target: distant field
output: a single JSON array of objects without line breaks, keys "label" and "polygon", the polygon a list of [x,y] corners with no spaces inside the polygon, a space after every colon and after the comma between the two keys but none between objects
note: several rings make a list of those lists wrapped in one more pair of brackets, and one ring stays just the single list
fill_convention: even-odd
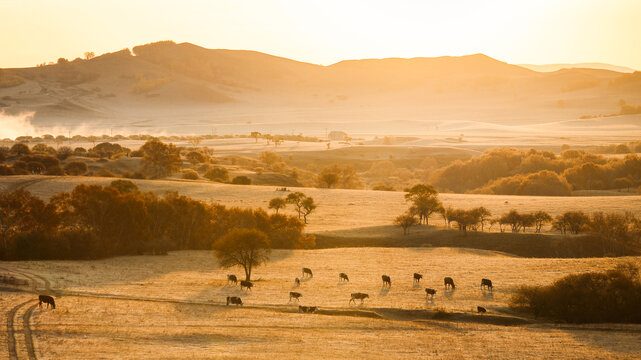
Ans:
[{"label": "distant field", "polygon": [[[312,188],[290,188],[291,191],[301,191],[314,198],[319,207],[309,218],[308,232],[316,232],[373,227],[391,225],[394,218],[407,210],[409,206],[404,199],[404,193],[364,190],[322,189]],[[629,196],[557,197],[457,194],[440,194],[439,197],[446,206],[469,208],[484,206],[491,210],[494,215],[499,215],[513,209],[523,212],[542,210],[548,211],[552,216],[571,210],[582,210],[589,213],[594,211],[615,212],[632,211],[641,216],[641,196],[634,195]],[[215,183],[203,181],[167,180],[132,180],[144,191],[154,191],[160,193],[170,190],[201,200],[217,202],[228,206],[251,207],[261,207],[266,209],[271,198],[285,196],[289,193],[275,191],[276,186],[246,186]],[[11,176],[0,178],[0,189],[11,189],[22,187],[41,197],[45,198],[62,191],[70,191],[80,183],[108,185],[114,178],[73,177]],[[430,224],[445,225],[441,217],[437,215],[430,219]],[[290,214],[295,214],[291,206],[284,211]],[[376,236],[377,229],[372,229],[371,236]]]},{"label": "distant field", "polygon": [[[48,279],[52,287],[76,292],[76,296],[58,296],[56,310],[35,310],[31,318],[31,328],[37,358],[51,359],[101,358],[105,359],[170,358],[220,358],[241,359],[308,358],[355,359],[460,358],[463,351],[468,358],[640,358],[639,325],[593,325],[571,326],[535,322],[529,325],[503,326],[490,319],[513,316],[505,309],[510,296],[519,284],[545,284],[569,273],[608,269],[623,261],[641,262],[641,258],[612,258],[571,260],[518,258],[492,252],[465,249],[429,248],[388,249],[384,248],[344,248],[327,250],[274,251],[272,263],[254,270],[255,287],[249,294],[225,283],[227,273],[241,274],[238,269],[220,269],[209,251],[182,251],[163,256],[121,257],[96,261],[49,261],[4,263],[2,267],[20,273],[40,275]],[[287,304],[288,292],[294,290],[302,292],[301,304],[321,306],[318,314],[297,314],[295,304]],[[1,292],[0,311],[4,316],[12,306],[30,298],[24,294]],[[315,276],[296,290],[292,280],[299,275],[303,265],[312,268]],[[362,306],[348,306],[349,294],[356,291],[367,292],[372,297]],[[479,288],[481,277],[491,278],[496,286],[493,295],[483,294]],[[227,295],[241,296],[246,305],[242,308],[224,307],[224,300]],[[458,290],[445,294],[442,283],[443,276],[453,276]],[[393,285],[389,291],[381,291],[381,274],[391,275]],[[420,287],[412,287],[412,272],[421,272],[425,277]],[[424,287],[438,289],[433,302],[425,301]],[[350,275],[350,284],[338,284],[339,271]],[[478,304],[489,309],[486,317],[472,311]],[[436,320],[430,315],[439,310],[453,314]],[[123,299],[98,297],[119,294]],[[17,335],[18,345],[22,346],[22,335]]]}]

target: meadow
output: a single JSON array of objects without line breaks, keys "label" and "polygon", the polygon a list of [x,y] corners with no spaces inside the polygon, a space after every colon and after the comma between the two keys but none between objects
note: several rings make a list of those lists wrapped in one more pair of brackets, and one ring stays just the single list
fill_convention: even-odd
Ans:
[{"label": "meadow", "polygon": [[[226,284],[227,273],[241,274],[240,269],[221,269],[210,251],[189,251],[171,252],[166,256],[121,257],[94,261],[49,261],[4,263],[0,272],[36,275],[47,279],[52,289],[57,289],[57,310],[35,308],[31,316],[31,330],[36,356],[43,359],[102,358],[198,358],[363,358],[550,358],[638,358],[641,354],[638,338],[641,328],[637,325],[569,325],[555,324],[513,314],[507,307],[511,295],[520,284],[547,284],[564,275],[583,271],[610,269],[622,262],[641,263],[641,258],[539,259],[520,258],[490,251],[443,248],[345,248],[318,250],[275,250],[268,264],[255,270],[253,291],[240,291],[238,286]],[[299,314],[296,302],[288,303],[288,291],[302,292],[301,305],[320,306],[316,314]],[[5,315],[13,305],[30,298],[24,293],[3,293],[0,307]],[[315,276],[296,289],[293,279],[301,276],[301,266],[311,267]],[[348,305],[350,293],[359,291],[371,294],[363,305]],[[242,307],[225,307],[225,296],[240,296],[246,304]],[[445,292],[442,283],[444,275],[453,277],[457,287],[454,292]],[[479,286],[482,276],[494,281],[494,292],[482,292]],[[381,274],[390,275],[393,284],[388,291],[381,288]],[[412,272],[420,272],[425,276],[419,287],[412,284]],[[424,287],[438,289],[433,301],[426,300]],[[349,274],[350,283],[338,283],[338,272]],[[488,308],[488,314],[475,314],[478,305]],[[17,336],[17,348],[22,345],[21,337]]]}]

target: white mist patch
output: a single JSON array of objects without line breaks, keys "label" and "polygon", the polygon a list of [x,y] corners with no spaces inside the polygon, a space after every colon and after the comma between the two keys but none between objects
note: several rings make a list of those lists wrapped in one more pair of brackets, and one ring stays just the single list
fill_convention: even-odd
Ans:
[{"label": "white mist patch", "polygon": [[13,139],[19,136],[27,135],[28,136],[34,136],[37,132],[35,127],[31,123],[31,121],[35,112],[27,112],[14,115],[10,115],[0,111],[0,139],[8,138]]}]

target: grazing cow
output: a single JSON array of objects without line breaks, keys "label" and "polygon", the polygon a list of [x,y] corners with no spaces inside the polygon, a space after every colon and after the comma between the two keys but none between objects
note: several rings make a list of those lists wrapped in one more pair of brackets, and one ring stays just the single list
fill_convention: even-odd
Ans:
[{"label": "grazing cow", "polygon": [[39,295],[39,307],[42,307],[42,303],[48,304],[47,305],[47,307],[48,309],[50,304],[53,309],[55,309],[56,308],[54,299],[53,298],[53,297],[46,295]]},{"label": "grazing cow", "polygon": [[487,311],[484,307],[478,306],[477,307],[477,312],[480,313],[486,313]]},{"label": "grazing cow", "polygon": [[348,278],[347,274],[343,273],[340,273],[339,276],[339,281],[344,281],[349,282],[349,278]]},{"label": "grazing cow", "polygon": [[382,275],[383,286],[384,288],[387,284],[388,287],[391,287],[391,278],[387,275]]},{"label": "grazing cow", "polygon": [[483,278],[481,282],[481,289],[485,288],[484,287],[492,291],[493,289],[492,281],[488,279]]},{"label": "grazing cow", "polygon": [[299,301],[299,298],[302,297],[302,294],[298,292],[290,292],[289,295],[289,300],[291,303],[292,298],[296,300],[297,301]]},{"label": "grazing cow", "polygon": [[316,306],[299,306],[299,312],[308,313],[313,313],[318,310],[318,307]]},{"label": "grazing cow", "polygon": [[253,288],[253,283],[249,281],[241,280],[240,283],[241,291],[243,288],[247,288],[247,290],[251,290],[252,286]]},{"label": "grazing cow", "polygon": [[300,279],[298,277],[296,278],[295,279],[295,285],[298,287],[300,287],[301,283]]},{"label": "grazing cow", "polygon": [[427,288],[425,290],[426,294],[426,298],[427,296],[431,296],[430,297],[432,300],[435,294],[436,294],[436,290],[435,289]]},{"label": "grazing cow", "polygon": [[453,279],[450,277],[445,277],[444,279],[444,283],[446,290],[448,287],[448,285],[451,289],[455,289],[455,285]]},{"label": "grazing cow", "polygon": [[305,278],[307,274],[309,278],[313,277],[312,270],[309,268],[302,267],[302,277]]},{"label": "grazing cow", "polygon": [[365,298],[369,298],[369,295],[365,293],[352,293],[351,296],[351,298],[349,302],[351,305],[351,302],[355,302],[356,299],[361,300],[361,303],[363,303]]},{"label": "grazing cow", "polygon": [[228,274],[227,277],[227,284],[232,283],[237,284],[238,282],[237,277],[233,274]]},{"label": "grazing cow", "polygon": [[228,306],[230,303],[239,306],[239,305],[242,306],[243,304],[242,299],[239,297],[232,297],[228,296],[226,305]]},{"label": "grazing cow", "polygon": [[423,275],[418,273],[414,273],[413,276],[413,282],[417,284],[419,284],[421,279],[422,279]]}]

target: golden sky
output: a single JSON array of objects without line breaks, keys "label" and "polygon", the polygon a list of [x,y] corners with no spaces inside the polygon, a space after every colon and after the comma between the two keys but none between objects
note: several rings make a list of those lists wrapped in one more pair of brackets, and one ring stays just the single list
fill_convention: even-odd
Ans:
[{"label": "golden sky", "polygon": [[601,62],[641,69],[641,0],[443,0],[439,1],[315,0],[182,0],[178,1],[146,0],[0,0],[0,67],[32,66],[62,57],[72,59],[90,51],[100,54],[161,40],[192,43],[209,48],[248,49],[308,62],[327,65],[345,59],[458,55],[482,53],[509,63],[556,63]]}]

